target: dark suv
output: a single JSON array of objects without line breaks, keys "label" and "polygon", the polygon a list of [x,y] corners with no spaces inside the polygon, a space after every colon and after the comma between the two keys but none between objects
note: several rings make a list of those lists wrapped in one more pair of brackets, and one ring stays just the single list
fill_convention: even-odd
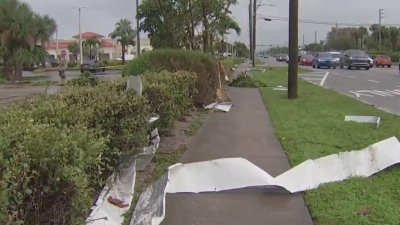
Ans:
[{"label": "dark suv", "polygon": [[347,69],[355,68],[360,69],[360,68],[364,68],[367,70],[369,70],[370,69],[369,58],[367,54],[364,51],[360,50],[348,50],[346,51],[345,51],[340,59],[340,68],[342,69],[345,67],[347,67]]}]

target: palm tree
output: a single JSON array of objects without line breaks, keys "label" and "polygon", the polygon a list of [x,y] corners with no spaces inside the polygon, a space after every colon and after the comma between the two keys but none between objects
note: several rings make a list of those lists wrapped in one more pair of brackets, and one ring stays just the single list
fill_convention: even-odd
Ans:
[{"label": "palm tree", "polygon": [[[113,32],[109,35],[112,39],[116,40],[121,44],[122,50],[122,62],[124,65],[125,61],[125,52],[127,51],[127,47],[130,45],[135,46],[136,31],[131,27],[131,23],[129,20],[125,19],[121,19],[120,21],[116,23],[116,27]],[[138,54],[139,53],[135,54],[138,55]]]},{"label": "palm tree", "polygon": [[[47,15],[42,16],[38,15],[37,14],[35,18],[37,25],[37,39],[39,39],[41,44],[41,46],[44,50],[45,48],[45,43],[49,41],[50,37],[56,32],[57,28],[57,26],[55,20],[51,18]],[[45,67],[45,59],[43,59],[42,66],[43,67]]]},{"label": "palm tree", "polygon": [[22,3],[17,0],[2,0],[0,4],[0,34],[1,40],[0,57],[2,57],[5,65],[4,68],[4,72],[7,78],[12,81],[22,78],[22,70],[24,65],[29,65],[34,63],[38,63],[44,58],[46,54],[43,48],[36,46],[36,42],[39,30],[35,21],[35,15],[26,3]]},{"label": "palm tree", "polygon": [[94,38],[90,38],[86,39],[83,43],[84,45],[89,47],[89,60],[92,60],[92,48],[96,48],[100,43],[98,39]]}]

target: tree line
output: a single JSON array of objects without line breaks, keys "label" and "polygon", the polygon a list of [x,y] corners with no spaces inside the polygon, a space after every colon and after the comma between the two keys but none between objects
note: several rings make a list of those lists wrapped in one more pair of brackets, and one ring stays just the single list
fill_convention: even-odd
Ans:
[{"label": "tree line", "polygon": [[22,76],[23,65],[40,64],[45,65],[44,59],[47,54],[44,48],[45,44],[55,32],[57,28],[56,22],[47,15],[40,15],[32,11],[28,5],[17,0],[0,0],[0,58],[3,64],[4,64],[3,71],[6,78],[12,81],[20,80]]},{"label": "tree line", "polygon": [[151,45],[155,48],[183,48],[193,50],[201,50],[204,52],[211,53],[215,52],[218,47],[218,43],[225,42],[225,37],[232,30],[239,34],[241,30],[237,22],[231,16],[230,6],[237,4],[237,0],[144,0],[139,8],[139,17],[142,21],[140,25],[141,30],[148,33]]},{"label": "tree line", "polygon": [[[328,50],[335,50],[358,49],[369,51],[379,51],[379,25],[375,24],[368,27],[344,27],[340,28],[334,27],[328,32],[326,40],[319,43],[313,43],[306,46],[306,50],[313,51],[319,51],[323,49]],[[400,51],[400,29],[395,27],[391,27],[381,26],[381,51],[386,52],[388,51],[393,52]]]}]

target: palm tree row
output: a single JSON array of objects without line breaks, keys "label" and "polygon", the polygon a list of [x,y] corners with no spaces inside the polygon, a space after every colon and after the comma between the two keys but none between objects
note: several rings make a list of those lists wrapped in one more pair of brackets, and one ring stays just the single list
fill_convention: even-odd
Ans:
[{"label": "palm tree row", "polygon": [[32,11],[28,5],[17,0],[0,0],[0,58],[3,60],[4,66],[3,70],[6,78],[14,82],[21,79],[22,75],[22,70],[24,65],[38,64],[42,63],[44,66],[44,61],[47,54],[44,48],[44,45],[55,32],[57,28],[55,21],[46,15],[42,16]]}]

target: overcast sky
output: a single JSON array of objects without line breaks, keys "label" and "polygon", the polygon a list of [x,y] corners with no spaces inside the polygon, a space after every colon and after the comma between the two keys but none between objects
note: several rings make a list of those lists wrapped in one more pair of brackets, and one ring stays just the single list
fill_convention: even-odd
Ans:
[{"label": "overcast sky", "polygon": [[[98,33],[107,36],[113,30],[115,22],[122,18],[129,18],[135,25],[135,0],[21,0],[30,4],[34,11],[44,14],[48,14],[57,21],[59,29],[59,38],[67,39],[78,33],[78,7],[87,7],[82,10],[82,31],[89,31]],[[377,1],[367,0],[299,0],[299,17],[303,19],[319,21],[326,21],[342,23],[353,23],[370,24],[378,22],[378,8],[385,9],[383,24],[400,24],[400,16],[398,11],[400,7],[400,0],[383,0]],[[288,38],[288,23],[281,21],[266,22],[262,20],[258,20],[257,31],[257,44],[271,45],[286,45]],[[230,35],[231,40],[239,40],[248,43],[248,6],[249,0],[238,0],[239,4],[232,8],[233,16],[239,23],[242,29],[241,35]],[[302,36],[304,35],[306,44],[314,42],[315,31],[317,31],[318,40],[325,40],[327,32],[332,28],[327,25],[303,24],[299,24],[299,44],[302,45]],[[289,0],[263,0],[263,3],[276,5],[275,7],[265,6],[259,8],[258,13],[260,17],[265,16],[265,17],[272,16],[288,17]]]}]

